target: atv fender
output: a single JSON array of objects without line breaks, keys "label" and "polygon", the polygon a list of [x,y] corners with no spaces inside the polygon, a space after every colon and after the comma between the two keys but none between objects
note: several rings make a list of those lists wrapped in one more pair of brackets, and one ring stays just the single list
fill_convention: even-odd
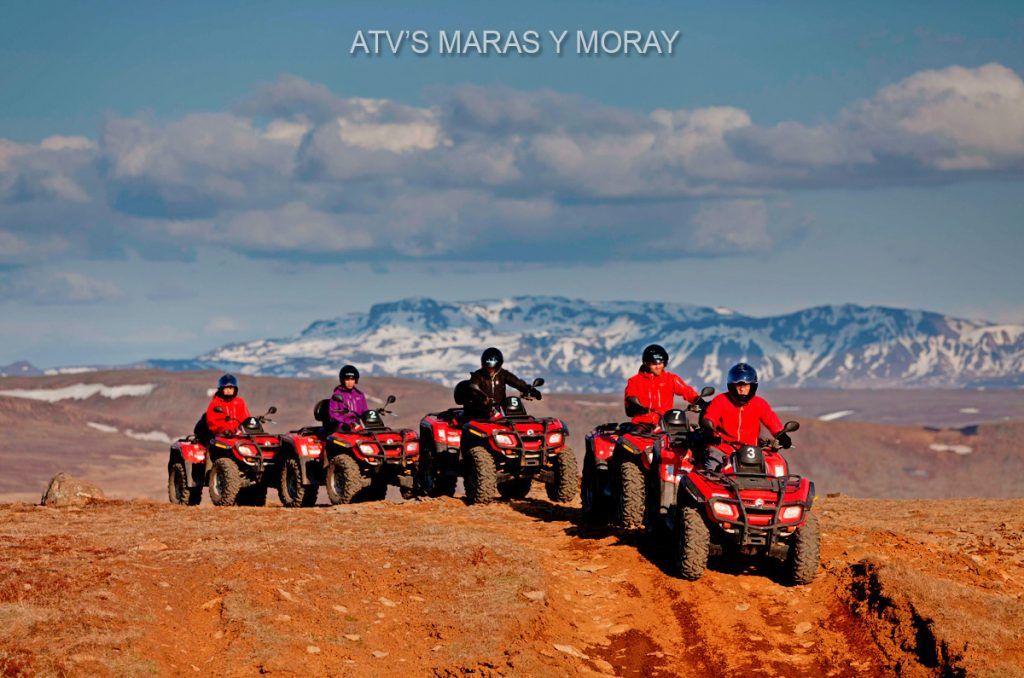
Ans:
[{"label": "atv fender", "polygon": [[677,502],[680,507],[685,506],[700,506],[704,504],[706,500],[697,488],[688,473],[685,480],[679,484],[678,489]]},{"label": "atv fender", "polygon": [[206,475],[206,462],[201,463],[194,463],[185,459],[179,451],[173,450],[168,463],[168,472],[174,464],[183,464],[185,471],[185,477],[188,484],[188,489],[193,489],[204,486]]}]

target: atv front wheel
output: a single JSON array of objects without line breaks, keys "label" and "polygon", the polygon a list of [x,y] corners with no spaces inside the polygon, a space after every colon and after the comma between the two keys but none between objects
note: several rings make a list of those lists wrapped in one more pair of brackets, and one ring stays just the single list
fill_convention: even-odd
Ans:
[{"label": "atv front wheel", "polygon": [[565,446],[554,460],[553,466],[554,478],[545,485],[548,498],[552,501],[560,503],[569,503],[580,491],[580,483],[578,465],[573,451]]},{"label": "atv front wheel", "polygon": [[793,542],[790,547],[787,562],[787,568],[791,581],[796,585],[808,584],[815,579],[819,565],[820,551],[820,530],[816,515],[810,514],[807,518],[804,526],[798,529],[793,536]]},{"label": "atv front wheel", "polygon": [[242,477],[236,464],[231,458],[222,458],[215,461],[210,473],[209,486],[209,492],[212,503],[217,506],[231,506],[235,504],[242,487]]},{"label": "atv front wheel", "polygon": [[302,485],[300,462],[297,458],[290,457],[285,462],[281,470],[278,486],[279,499],[285,507],[308,507],[315,506],[319,489],[319,485],[313,484]]},{"label": "atv front wheel", "polygon": [[710,533],[702,515],[694,507],[680,507],[678,514],[676,529],[677,533],[676,548],[674,562],[676,570],[680,577],[690,580],[696,580],[700,578],[707,566],[710,544]]},{"label": "atv front wheel", "polygon": [[497,492],[497,473],[494,460],[490,452],[485,447],[472,447],[468,452],[466,460],[465,483],[466,499],[469,504],[485,504],[492,502]]},{"label": "atv front wheel", "polygon": [[332,461],[327,470],[326,485],[329,498],[332,504],[350,504],[356,497],[357,493],[365,487],[366,482],[361,473],[357,461],[346,454],[339,454]]},{"label": "atv front wheel", "polygon": [[593,456],[587,456],[584,461],[583,475],[580,492],[583,517],[593,525],[606,525],[611,510],[609,498],[606,489],[608,471],[598,471]]},{"label": "atv front wheel", "polygon": [[618,520],[622,527],[629,529],[641,528],[643,526],[646,501],[645,481],[643,472],[638,462],[633,459],[625,459],[618,463],[618,505],[619,511]]},{"label": "atv front wheel", "polygon": [[194,506],[199,505],[202,499],[202,487],[189,488],[188,483],[188,478],[183,463],[174,463],[169,470],[168,481],[168,491],[169,501],[173,504]]},{"label": "atv front wheel", "polygon": [[528,477],[518,478],[498,483],[497,488],[499,495],[505,500],[516,499],[521,500],[527,496],[532,486],[532,477]]}]

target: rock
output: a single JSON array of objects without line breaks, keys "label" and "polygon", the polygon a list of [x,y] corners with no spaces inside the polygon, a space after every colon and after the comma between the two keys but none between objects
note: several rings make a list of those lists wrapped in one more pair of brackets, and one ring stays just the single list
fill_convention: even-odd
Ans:
[{"label": "rock", "polygon": [[371,653],[373,657],[380,659],[389,656],[389,653],[384,651],[376,650]]},{"label": "rock", "polygon": [[353,642],[357,642],[361,640],[361,636],[357,634],[347,634],[343,636],[348,640]]},{"label": "rock", "polygon": [[418,602],[425,602],[425,598],[415,595],[410,595],[409,598],[411,601]]},{"label": "rock", "polygon": [[436,645],[431,648],[431,652],[436,652],[440,651],[443,647],[444,646],[440,644]]},{"label": "rock", "polygon": [[141,551],[152,552],[157,552],[167,550],[167,545],[155,539],[151,539],[139,545],[138,549]]},{"label": "rock", "polygon": [[529,600],[536,602],[542,602],[545,598],[545,594],[543,591],[536,590],[524,592],[522,595]]},{"label": "rock", "polygon": [[162,581],[157,585],[161,588],[170,588],[171,586],[168,582]]},{"label": "rock", "polygon": [[750,605],[746,603],[741,603],[736,605],[735,609],[740,612],[744,612],[750,609]]},{"label": "rock", "polygon": [[291,617],[289,615],[285,614],[280,614],[275,617],[276,621],[281,622],[289,622],[291,621]]},{"label": "rock", "polygon": [[630,630],[630,626],[626,624],[618,624],[610,627],[607,631],[609,635],[619,635],[625,633]]},{"label": "rock", "polygon": [[553,647],[558,651],[580,659],[590,659],[587,655],[579,651],[578,649],[571,645],[559,644],[553,644]]},{"label": "rock", "polygon": [[386,607],[393,608],[398,604],[394,602],[385,597],[379,597],[379,603]]},{"label": "rock", "polygon": [[222,597],[216,597],[202,604],[201,608],[204,610],[211,610],[222,601]]},{"label": "rock", "polygon": [[576,569],[581,572],[592,573],[599,571],[608,567],[608,565],[592,564],[588,564],[586,565],[578,566]]},{"label": "rock", "polygon": [[306,650],[308,654],[319,654],[321,651],[319,647],[314,645],[311,645],[307,646]]},{"label": "rock", "polygon": [[348,612],[348,608],[344,606],[338,605],[334,605],[333,608],[334,611],[343,614]]},{"label": "rock", "polygon": [[277,591],[280,597],[285,600],[290,602],[294,602],[294,597],[288,592],[278,587]]},{"label": "rock", "polygon": [[51,480],[41,499],[41,505],[52,507],[78,506],[87,504],[92,501],[100,501],[106,499],[103,491],[93,483],[75,478],[65,473],[58,473]]},{"label": "rock", "polygon": [[794,629],[794,633],[798,635],[802,635],[810,631],[813,627],[811,623],[805,621],[797,624]]}]

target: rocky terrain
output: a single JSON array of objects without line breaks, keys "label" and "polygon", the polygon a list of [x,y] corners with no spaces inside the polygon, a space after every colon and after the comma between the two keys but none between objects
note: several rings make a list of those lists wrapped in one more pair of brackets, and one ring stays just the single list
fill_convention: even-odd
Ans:
[{"label": "rocky terrain", "polygon": [[718,563],[697,583],[671,577],[659,548],[633,534],[580,527],[578,507],[555,507],[536,495],[523,501],[472,508],[452,499],[300,509],[188,508],[148,502],[96,502],[81,508],[53,509],[19,503],[0,505],[0,671],[5,675],[400,675],[839,676],[1024,675],[1024,500],[889,501],[824,498],[815,506],[824,528],[820,577],[810,586],[785,587],[771,567]]}]

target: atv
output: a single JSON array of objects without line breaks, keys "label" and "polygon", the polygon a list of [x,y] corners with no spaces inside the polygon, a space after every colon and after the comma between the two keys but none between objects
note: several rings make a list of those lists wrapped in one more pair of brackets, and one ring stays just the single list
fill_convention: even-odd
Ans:
[{"label": "atv", "polygon": [[281,437],[266,433],[263,428],[264,423],[274,423],[268,417],[277,412],[276,407],[270,407],[265,415],[238,421],[239,429],[233,434],[214,434],[207,447],[204,479],[209,488],[210,499],[214,505],[221,506],[239,505],[246,506],[265,506],[268,485],[278,479],[277,455],[281,446]]},{"label": "atv", "polygon": [[325,447],[323,441],[323,426],[311,426],[301,428],[280,436],[279,469],[277,488],[279,498],[283,506],[290,508],[315,506],[318,498],[320,486],[324,484],[325,478],[324,467]]},{"label": "atv", "polygon": [[[661,479],[671,485],[678,483],[678,474],[675,470],[681,461],[685,466],[690,458],[680,446],[688,444],[679,434],[696,427],[686,425],[684,410],[670,410],[654,425],[623,423],[611,423],[598,426],[588,435],[581,493],[584,517],[593,523],[606,524],[611,520],[628,529],[654,525],[649,516],[661,511],[648,505],[648,487],[656,494],[660,505],[662,501],[661,485],[654,476],[661,475]],[[634,416],[653,411],[641,405],[636,396],[627,399],[627,414]],[[714,388],[706,387],[700,393],[700,398],[705,399],[714,393]],[[686,411],[700,412],[700,407],[692,405]],[[666,441],[666,436],[673,436],[675,441]]]},{"label": "atv", "polygon": [[[819,528],[816,516],[810,513],[814,498],[814,483],[806,478],[789,474],[787,462],[779,452],[778,440],[758,440],[758,447],[732,443],[733,450],[722,467],[715,471],[699,470],[689,473],[678,489],[675,526],[676,530],[674,562],[678,574],[685,579],[696,580],[703,574],[710,556],[767,556],[784,562],[788,577],[795,584],[807,584],[816,577],[819,561]],[[798,430],[799,423],[790,420],[782,429],[788,433]],[[713,433],[710,422],[702,422]]]},{"label": "atv", "polygon": [[[534,418],[527,413],[524,403],[528,396],[508,396],[500,404],[491,402],[473,382],[463,382],[456,388],[463,387],[491,410],[490,418],[467,421],[460,441],[464,471],[466,498],[469,504],[489,503],[498,495],[505,499],[521,499],[526,497],[535,479],[544,483],[550,500],[562,503],[570,502],[579,492],[579,480],[575,456],[566,443],[568,428],[561,420],[554,418]],[[531,385],[535,389],[543,385],[544,379],[535,379]]]},{"label": "atv", "polygon": [[454,496],[456,489],[461,463],[460,449],[464,411],[460,408],[451,408],[445,411],[426,414],[420,423],[420,458],[418,480],[420,491],[429,497]]},{"label": "atv", "polygon": [[416,432],[410,429],[395,430],[385,426],[382,416],[393,413],[386,408],[397,400],[394,395],[389,395],[383,407],[367,410],[350,429],[336,429],[327,411],[328,401],[321,401],[316,408],[317,419],[324,425],[322,429],[324,452],[322,459],[323,476],[331,504],[345,504],[362,501],[381,500],[385,498],[388,485],[398,485],[403,498],[411,499],[416,493],[415,477],[419,459],[419,443]]},{"label": "atv", "polygon": [[206,466],[207,448],[194,434],[179,439],[171,445],[168,466],[168,495],[170,503],[193,506],[201,504],[203,488],[206,484]]}]

